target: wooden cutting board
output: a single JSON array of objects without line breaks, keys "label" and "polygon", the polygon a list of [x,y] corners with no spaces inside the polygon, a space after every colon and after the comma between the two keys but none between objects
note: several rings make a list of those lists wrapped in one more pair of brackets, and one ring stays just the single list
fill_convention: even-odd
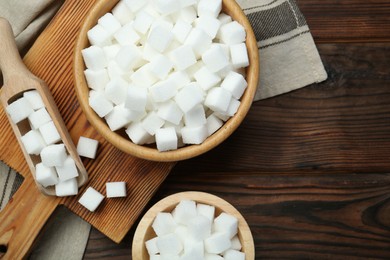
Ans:
[{"label": "wooden cutting board", "polygon": [[[99,140],[98,156],[95,160],[83,159],[84,164],[89,174],[90,180],[79,192],[79,196],[64,198],[56,198],[43,196],[36,187],[23,156],[3,109],[0,107],[0,159],[25,177],[24,182],[5,208],[0,214],[0,246],[7,246],[6,259],[21,259],[28,253],[40,231],[57,206],[62,204],[91,224],[114,241],[119,243],[130,229],[150,199],[176,163],[160,163],[147,161],[132,157],[120,151],[105,141],[87,121],[80,108],[73,86],[72,60],[74,44],[82,21],[94,3],[94,0],[66,0],[61,9],[41,35],[25,57],[24,61],[31,71],[47,83],[52,93],[75,144],[81,135]],[[127,198],[113,199],[105,199],[96,212],[90,213],[77,202],[86,187],[92,186],[105,195],[105,183],[109,181],[126,181],[128,194]]]}]

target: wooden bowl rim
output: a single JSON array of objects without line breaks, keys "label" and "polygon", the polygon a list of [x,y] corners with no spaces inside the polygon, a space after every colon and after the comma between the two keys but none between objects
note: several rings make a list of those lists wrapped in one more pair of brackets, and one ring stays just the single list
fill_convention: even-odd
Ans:
[{"label": "wooden bowl rim", "polygon": [[87,119],[96,130],[109,142],[120,150],[136,157],[154,161],[166,162],[183,160],[195,157],[212,149],[221,143],[231,135],[239,126],[248,112],[252,104],[254,96],[256,92],[259,78],[259,59],[257,43],[253,30],[247,18],[237,3],[233,0],[223,0],[223,11],[229,14],[245,28],[247,35],[246,42],[250,64],[246,70],[246,78],[248,85],[243,95],[240,100],[241,104],[236,114],[223,124],[219,130],[205,140],[202,144],[196,145],[189,145],[170,151],[160,152],[155,148],[134,144],[130,139],[110,130],[105,121],[96,114],[88,104],[89,91],[84,74],[85,67],[81,53],[81,50],[89,46],[87,38],[87,32],[91,27],[97,23],[97,19],[115,6],[118,0],[99,0],[92,8],[83,23],[76,41],[74,51],[74,63],[73,65],[75,89],[80,105],[85,114]]},{"label": "wooden bowl rim", "polygon": [[196,191],[184,191],[186,192],[181,192],[170,195],[162,199],[152,206],[145,214],[140,221],[137,227],[133,238],[132,249],[132,259],[142,259],[143,254],[148,254],[145,244],[147,231],[150,229],[156,215],[160,212],[166,212],[167,209],[175,207],[181,200],[192,200],[198,203],[203,203],[209,205],[214,206],[224,212],[233,215],[238,218],[238,233],[242,247],[241,251],[245,252],[246,258],[248,260],[255,259],[255,248],[252,234],[248,224],[242,215],[235,207],[225,200],[215,195],[209,193]]}]

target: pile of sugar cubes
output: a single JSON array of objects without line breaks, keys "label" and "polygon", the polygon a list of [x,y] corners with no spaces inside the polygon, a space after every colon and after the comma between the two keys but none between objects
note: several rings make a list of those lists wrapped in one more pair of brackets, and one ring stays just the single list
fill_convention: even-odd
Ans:
[{"label": "pile of sugar cubes", "polygon": [[224,212],[214,218],[215,212],[215,207],[208,205],[195,202],[191,200],[182,200],[171,213],[167,212],[159,212],[151,225],[157,236],[145,242],[145,245],[151,260],[199,260],[203,259],[208,260],[216,260],[220,259],[231,260],[245,260],[245,253],[240,251],[242,247],[237,234],[238,230],[238,219],[235,217]]},{"label": "pile of sugar cubes", "polygon": [[240,99],[246,88],[245,69],[249,64],[247,49],[245,44],[246,34],[244,27],[228,15],[221,12],[222,0],[121,0],[112,10],[101,17],[96,25],[88,31],[88,38],[91,45],[81,52],[87,68],[84,72],[90,90],[89,97],[89,106],[101,117],[105,119],[110,129],[114,131],[124,128],[131,141],[137,145],[155,143],[159,151],[174,150],[186,144],[199,144],[215,132],[231,117],[236,113],[240,105]]},{"label": "pile of sugar cubes", "polygon": [[74,160],[69,154],[54,123],[43,102],[39,92],[34,90],[24,92],[22,97],[13,102],[6,107],[6,111],[10,117],[12,121],[16,125],[26,119],[30,127],[28,132],[21,136],[21,140],[26,151],[30,155],[36,155],[40,162],[35,164],[35,180],[44,187],[54,186],[55,190],[57,196],[70,196],[78,194],[78,183],[77,179],[79,173]]}]

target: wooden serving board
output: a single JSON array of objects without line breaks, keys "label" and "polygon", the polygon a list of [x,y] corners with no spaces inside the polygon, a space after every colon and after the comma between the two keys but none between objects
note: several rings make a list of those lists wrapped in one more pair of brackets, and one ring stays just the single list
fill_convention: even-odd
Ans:
[{"label": "wooden serving board", "polygon": [[[99,147],[96,160],[82,159],[91,180],[79,191],[79,196],[64,198],[58,198],[48,197],[41,194],[35,184],[3,109],[0,107],[0,159],[25,177],[22,185],[0,215],[0,246],[7,246],[7,251],[4,258],[15,259],[21,259],[29,252],[35,239],[46,222],[58,205],[62,204],[91,224],[114,241],[119,243],[127,233],[141,213],[145,206],[176,163],[162,163],[147,161],[130,156],[120,151],[104,140],[88,122],[80,108],[73,86],[73,75],[72,70],[73,48],[81,24],[95,1],[91,0],[78,1],[74,0],[66,0],[59,12],[37,40],[24,59],[25,64],[36,75],[47,83],[54,97],[63,118],[75,144],[81,135],[99,140]],[[106,199],[95,213],[90,213],[77,202],[86,187],[92,186],[105,195],[105,184],[109,181],[126,181],[128,194],[127,198],[115,199]]]}]

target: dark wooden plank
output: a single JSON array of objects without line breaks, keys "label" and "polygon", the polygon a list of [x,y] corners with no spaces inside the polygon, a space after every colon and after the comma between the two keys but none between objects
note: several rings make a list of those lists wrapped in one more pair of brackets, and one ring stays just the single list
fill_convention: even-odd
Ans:
[{"label": "dark wooden plank", "polygon": [[306,18],[316,42],[377,42],[390,41],[390,2],[387,0],[376,0],[372,1],[358,0],[330,0],[326,1],[318,0],[297,0],[298,5]]}]

